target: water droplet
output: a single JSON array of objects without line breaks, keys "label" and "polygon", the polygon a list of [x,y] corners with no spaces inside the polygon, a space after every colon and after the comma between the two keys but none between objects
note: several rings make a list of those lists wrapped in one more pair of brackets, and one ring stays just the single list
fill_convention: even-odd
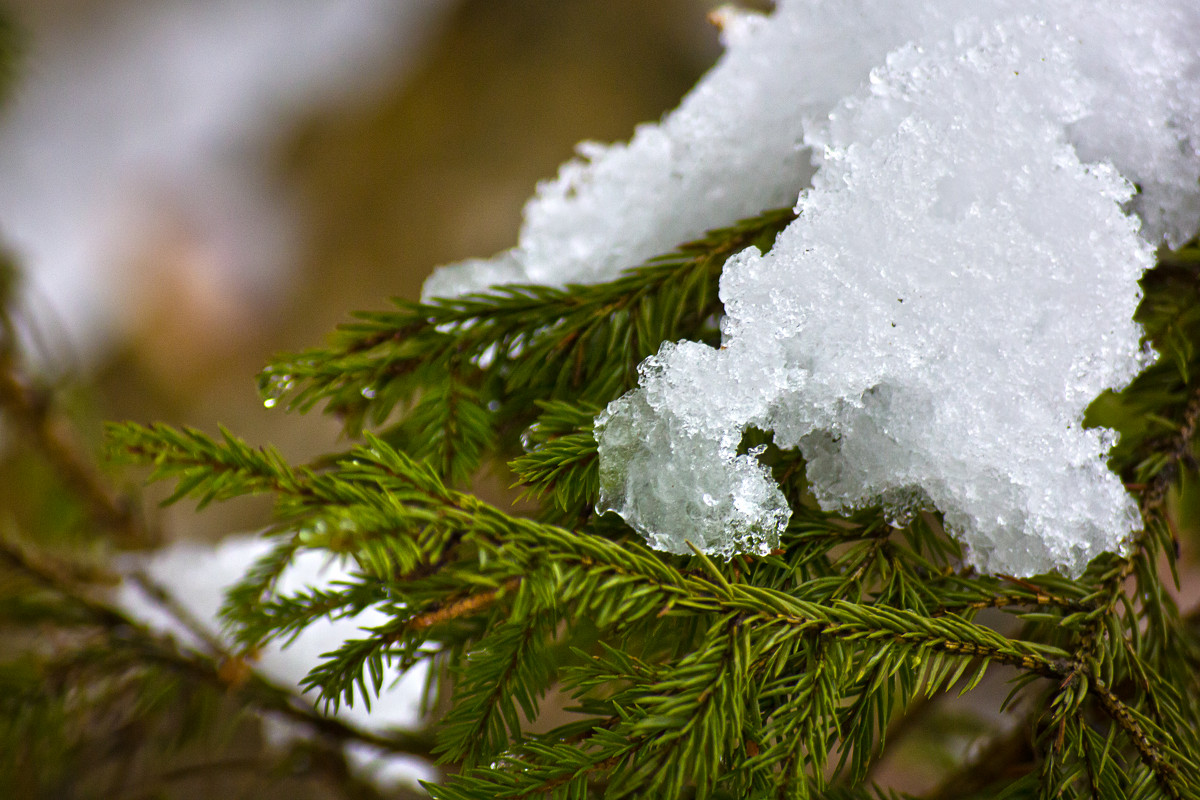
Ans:
[{"label": "water droplet", "polygon": [[497,344],[493,343],[486,348],[475,360],[478,367],[485,370],[491,366],[499,353],[499,349]]},{"label": "water droplet", "polygon": [[289,374],[270,374],[261,389],[260,393],[263,398],[264,407],[273,409],[284,395],[291,390],[295,382],[293,376]]},{"label": "water droplet", "polygon": [[363,387],[360,392],[362,396],[366,399],[370,400],[375,398],[377,393],[376,390],[370,387]]}]

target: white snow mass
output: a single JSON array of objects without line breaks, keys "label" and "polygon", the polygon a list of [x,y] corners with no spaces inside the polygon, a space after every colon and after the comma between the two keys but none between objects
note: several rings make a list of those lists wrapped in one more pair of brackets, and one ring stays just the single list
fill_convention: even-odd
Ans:
[{"label": "white snow mass", "polygon": [[[1029,0],[791,0],[766,17],[737,16],[727,32],[728,54],[661,125],[641,127],[630,145],[595,151],[589,163],[572,162],[528,204],[519,246],[495,260],[459,268],[454,282],[431,281],[426,294],[472,290],[495,278],[558,282],[601,280],[704,230],[798,197],[797,217],[765,256],[752,248],[728,260],[721,281],[723,347],[671,342],[641,366],[640,388],[615,401],[597,420],[601,478],[600,510],[615,510],[659,549],[688,553],[687,542],[719,556],[771,550],[788,521],[790,509],[763,465],[736,450],[747,426],[773,431],[777,445],[802,451],[814,495],[826,509],[848,509],[882,501],[898,516],[915,507],[936,507],[980,570],[1025,575],[1056,569],[1075,576],[1099,552],[1117,549],[1140,526],[1136,505],[1104,463],[1112,435],[1079,427],[1085,406],[1104,389],[1124,385],[1146,363],[1132,315],[1139,299],[1137,281],[1160,242],[1180,243],[1195,233],[1200,214],[1200,5],[1191,0],[1036,2]],[[818,171],[804,189],[810,152]]]}]

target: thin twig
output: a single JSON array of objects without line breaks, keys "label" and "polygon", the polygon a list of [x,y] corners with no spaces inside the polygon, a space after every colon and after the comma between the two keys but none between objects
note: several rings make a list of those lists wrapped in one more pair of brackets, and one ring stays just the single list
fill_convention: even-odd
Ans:
[{"label": "thin twig", "polygon": [[1152,771],[1158,784],[1167,796],[1174,800],[1183,796],[1177,783],[1180,777],[1177,768],[1165,758],[1157,746],[1134,716],[1128,706],[1097,678],[1092,678],[1091,683],[1091,690],[1098,698],[1103,709],[1118,727],[1129,737],[1142,760]]},{"label": "thin twig", "polygon": [[96,624],[107,629],[120,629],[122,641],[136,649],[147,659],[213,687],[234,695],[265,712],[279,715],[308,726],[319,734],[339,742],[356,741],[387,752],[431,758],[433,743],[431,737],[422,733],[393,733],[386,736],[379,735],[338,719],[322,715],[313,704],[292,691],[276,684],[248,665],[235,681],[221,670],[221,664],[235,658],[218,640],[213,640],[214,658],[192,650],[183,650],[168,636],[156,633],[123,611],[79,592],[75,587],[62,583],[57,575],[24,550],[0,538],[0,560],[68,599],[90,615]]},{"label": "thin twig", "polygon": [[[521,578],[515,576],[505,581],[500,587],[469,595],[412,617],[405,622],[405,631],[423,630],[448,621],[471,615],[489,606],[503,593],[515,591],[521,583]],[[393,634],[387,638],[398,638],[403,634]]]},{"label": "thin twig", "polygon": [[188,610],[164,587],[143,570],[136,570],[128,575],[127,579],[136,585],[150,600],[172,616],[177,622],[207,648],[211,655],[224,658],[230,656],[223,641]]}]

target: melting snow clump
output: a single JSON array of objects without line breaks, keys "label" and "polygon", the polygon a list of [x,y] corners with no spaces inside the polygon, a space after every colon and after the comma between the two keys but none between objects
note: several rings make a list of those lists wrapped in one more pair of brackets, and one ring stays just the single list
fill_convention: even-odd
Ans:
[{"label": "melting snow clump", "polygon": [[981,570],[1026,575],[1055,569],[1074,576],[1099,552],[1118,549],[1140,525],[1135,503],[1104,463],[1112,434],[1080,428],[1083,410],[1100,391],[1125,384],[1147,363],[1132,316],[1139,299],[1137,282],[1159,244],[1185,242],[1200,220],[1200,9],[1193,0],[1071,2],[1019,0],[784,0],[771,16],[735,16],[726,30],[728,54],[661,125],[641,127],[630,144],[588,152],[531,200],[518,248],[490,261],[462,267],[448,293],[478,289],[486,280],[600,281],[707,228],[793,200],[799,215],[765,255],[752,248],[728,259],[721,279],[722,347],[670,342],[640,367],[640,387],[611,404],[597,420],[602,510],[615,510],[659,549],[688,553],[688,542],[715,555],[770,551],[789,521],[788,503],[764,466],[737,448],[748,426],[773,432],[777,445],[802,451],[813,492],[824,509],[849,509],[881,501],[899,516],[917,506],[936,507]]}]

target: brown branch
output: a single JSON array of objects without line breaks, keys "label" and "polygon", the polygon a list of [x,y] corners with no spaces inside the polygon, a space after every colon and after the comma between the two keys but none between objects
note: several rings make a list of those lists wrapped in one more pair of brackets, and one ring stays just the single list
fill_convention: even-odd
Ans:
[{"label": "brown branch", "polygon": [[1153,773],[1158,784],[1165,794],[1173,800],[1184,797],[1178,784],[1180,778],[1177,768],[1165,759],[1159,748],[1142,727],[1128,706],[1124,703],[1098,678],[1092,677],[1090,682],[1091,690],[1098,698],[1100,705],[1117,726],[1129,737],[1142,760]]},{"label": "brown branch", "polygon": [[233,695],[264,712],[277,714],[306,725],[325,737],[341,742],[357,741],[388,752],[431,758],[433,740],[422,733],[379,735],[337,719],[321,715],[314,705],[291,690],[277,685],[243,662],[240,671],[234,674],[222,666],[238,659],[211,636],[209,644],[216,650],[211,657],[195,651],[181,649],[172,638],[155,632],[122,610],[82,594],[29,554],[12,543],[0,539],[0,560],[61,595],[89,614],[95,623],[105,629],[122,631],[121,641],[136,650],[146,659]]},{"label": "brown branch", "polygon": [[384,638],[385,643],[392,643],[402,637],[404,633],[416,630],[424,630],[439,624],[474,614],[489,606],[503,593],[515,591],[521,583],[521,577],[508,578],[500,587],[465,596],[458,599],[431,609],[405,620],[402,631],[391,634]]},{"label": "brown branch", "polygon": [[220,658],[228,658],[229,654],[223,642],[203,623],[189,611],[164,587],[153,579],[148,573],[139,570],[130,574],[127,579],[134,583],[149,599],[169,614],[209,650],[211,654]]},{"label": "brown branch", "polygon": [[[432,738],[422,733],[394,733],[382,736],[335,718],[322,715],[312,703],[289,688],[282,687],[264,676],[241,657],[229,652],[220,641],[205,632],[203,626],[192,632],[203,638],[208,646],[214,649],[213,659],[198,653],[181,650],[168,640],[164,640],[134,620],[116,611],[149,648],[146,656],[166,666],[190,675],[211,686],[238,696],[263,711],[280,715],[310,727],[322,736],[339,742],[356,741],[391,753],[413,755],[428,759],[432,757]],[[167,610],[175,616],[177,604]],[[182,623],[189,615],[185,611]]]},{"label": "brown branch", "polygon": [[123,788],[120,794],[125,800],[150,800],[163,796],[163,784],[187,780],[211,773],[234,772],[267,773],[277,765],[267,759],[256,757],[235,757],[199,762],[163,770],[131,787],[124,788],[124,780],[116,783]]},{"label": "brown branch", "polygon": [[998,594],[986,599],[942,606],[932,612],[934,617],[944,616],[949,613],[960,614],[965,611],[977,611],[987,609],[1001,609],[1028,606],[1050,606],[1067,611],[1090,611],[1091,607],[1072,599],[1046,593],[1040,592],[1035,596],[1015,594]]},{"label": "brown branch", "polygon": [[335,749],[324,747],[317,748],[308,743],[299,743],[292,746],[287,753],[274,758],[258,757],[232,757],[184,765],[160,771],[121,796],[126,800],[149,800],[163,796],[163,784],[189,780],[210,773],[246,772],[261,777],[284,769],[294,777],[302,775],[316,776],[335,785],[345,797],[354,800],[419,800],[429,796],[424,792],[402,787],[391,787],[385,793],[366,780],[354,774],[344,756]]},{"label": "brown branch", "polygon": [[118,544],[129,547],[146,547],[158,544],[161,538],[158,532],[143,525],[129,507],[110,492],[94,469],[62,429],[61,423],[54,419],[48,395],[21,378],[15,370],[11,354],[6,354],[0,362],[0,409],[9,416],[14,428],[47,461],[70,492],[83,502],[91,519],[110,533]]}]

